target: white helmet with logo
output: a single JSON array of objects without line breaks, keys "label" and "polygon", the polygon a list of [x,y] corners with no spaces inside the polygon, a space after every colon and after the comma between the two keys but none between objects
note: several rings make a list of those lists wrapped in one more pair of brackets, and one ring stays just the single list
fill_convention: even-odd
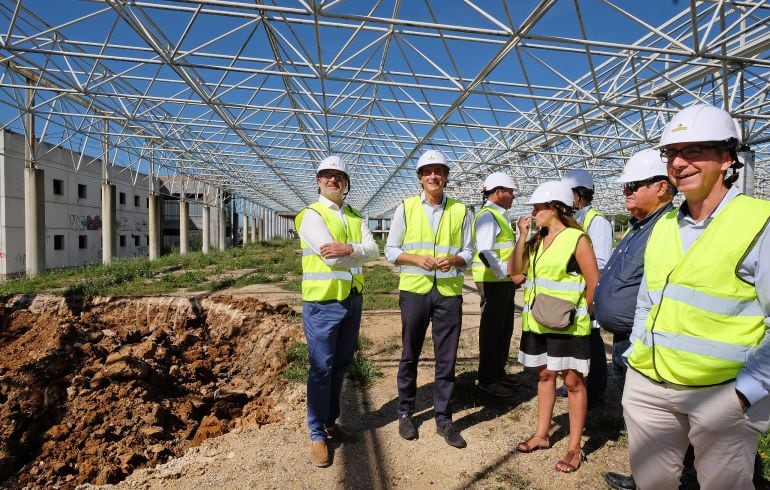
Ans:
[{"label": "white helmet with logo", "polygon": [[527,202],[527,204],[542,204],[554,201],[559,201],[569,207],[572,207],[574,203],[574,196],[571,187],[563,181],[551,181],[545,182],[539,185]]},{"label": "white helmet with logo", "polygon": [[338,156],[333,155],[328,157],[321,161],[317,169],[317,174],[324,170],[334,170],[339,171],[345,174],[349,180],[349,175],[347,167],[347,163]]},{"label": "white helmet with logo", "polygon": [[494,172],[488,176],[485,180],[483,184],[482,192],[489,192],[498,187],[508,188],[516,190],[516,186],[512,178],[508,175],[504,173],[500,172]]},{"label": "white helmet with logo", "polygon": [[594,188],[592,177],[588,171],[584,169],[569,169],[564,175],[562,180],[569,185],[571,189],[579,187],[583,187],[587,189],[593,190]]},{"label": "white helmet with logo", "polygon": [[739,134],[735,122],[728,112],[708,104],[696,104],[683,109],[674,116],[664,129],[659,143],[655,148],[662,148],[672,144],[681,143],[690,143],[714,141],[726,141],[734,138],[736,145],[739,140]]},{"label": "white helmet with logo", "polygon": [[418,173],[422,167],[429,165],[439,164],[445,166],[449,171],[449,167],[446,160],[445,155],[441,152],[437,150],[427,150],[419,157],[417,167],[416,169]]},{"label": "white helmet with logo", "polygon": [[659,151],[654,149],[648,148],[634,154],[627,162],[618,180],[619,183],[626,183],[642,181],[658,176],[667,177],[667,165],[662,161]]}]

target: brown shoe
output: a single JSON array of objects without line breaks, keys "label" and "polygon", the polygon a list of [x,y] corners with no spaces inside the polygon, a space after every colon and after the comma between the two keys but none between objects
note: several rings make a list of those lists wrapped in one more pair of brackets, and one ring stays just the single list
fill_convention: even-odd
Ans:
[{"label": "brown shoe", "polygon": [[328,467],[330,464],[330,460],[328,448],[325,440],[315,440],[311,441],[310,450],[310,459],[311,463],[318,467]]},{"label": "brown shoe", "polygon": [[350,430],[339,424],[335,424],[334,426],[326,427],[326,431],[328,438],[336,442],[350,442],[355,441],[359,438],[356,433]]}]

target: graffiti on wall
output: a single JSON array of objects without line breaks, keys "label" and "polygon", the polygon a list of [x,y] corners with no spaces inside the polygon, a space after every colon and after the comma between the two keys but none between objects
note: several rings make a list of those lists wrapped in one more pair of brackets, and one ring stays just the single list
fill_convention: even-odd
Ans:
[{"label": "graffiti on wall", "polygon": [[122,216],[117,219],[116,225],[116,229],[119,231],[127,230],[128,228],[128,221],[127,217],[123,216]]},{"label": "graffiti on wall", "polygon": [[5,259],[6,257],[6,255],[4,251],[2,250],[0,250],[0,259]]},{"label": "graffiti on wall", "polygon": [[117,218],[116,226],[118,231],[147,231],[147,224],[145,219],[139,219],[135,220],[132,228],[127,217],[123,216]]},{"label": "graffiti on wall", "polygon": [[89,215],[85,216],[72,214],[69,217],[70,226],[71,230],[75,231],[94,230],[100,230],[102,227],[102,223],[101,219],[99,215],[93,217]]}]

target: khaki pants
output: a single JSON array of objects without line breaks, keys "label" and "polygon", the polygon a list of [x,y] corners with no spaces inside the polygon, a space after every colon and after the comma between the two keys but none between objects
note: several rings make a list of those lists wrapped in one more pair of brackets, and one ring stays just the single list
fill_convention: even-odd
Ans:
[{"label": "khaki pants", "polygon": [[703,388],[689,388],[676,385],[655,383],[632,369],[628,369],[622,401],[629,440],[631,469],[638,489],[678,489],[683,459],[688,443],[693,445],[695,454],[695,467],[701,489],[751,489],[755,455],[759,438],[767,429],[770,416],[770,396],[758,402],[744,415],[735,392],[735,383]]}]

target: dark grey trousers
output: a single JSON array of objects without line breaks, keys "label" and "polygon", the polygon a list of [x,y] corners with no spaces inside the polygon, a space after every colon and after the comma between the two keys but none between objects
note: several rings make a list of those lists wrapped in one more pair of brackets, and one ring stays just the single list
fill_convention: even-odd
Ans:
[{"label": "dark grey trousers", "polygon": [[399,415],[414,413],[417,389],[417,368],[428,325],[432,323],[432,338],[434,346],[435,366],[435,380],[433,388],[433,400],[436,423],[452,419],[451,401],[455,385],[455,369],[462,317],[462,296],[445,297],[440,294],[435,285],[428,294],[423,295],[400,291],[399,301],[402,323],[402,353],[397,376],[397,386],[399,399],[398,410]]},{"label": "dark grey trousers", "polygon": [[510,351],[510,346],[514,325],[514,287],[511,281],[504,282],[475,282],[481,298],[480,306],[481,310],[479,330],[479,364],[477,376],[479,383],[485,384],[497,381],[505,377],[506,373],[505,369]]}]

